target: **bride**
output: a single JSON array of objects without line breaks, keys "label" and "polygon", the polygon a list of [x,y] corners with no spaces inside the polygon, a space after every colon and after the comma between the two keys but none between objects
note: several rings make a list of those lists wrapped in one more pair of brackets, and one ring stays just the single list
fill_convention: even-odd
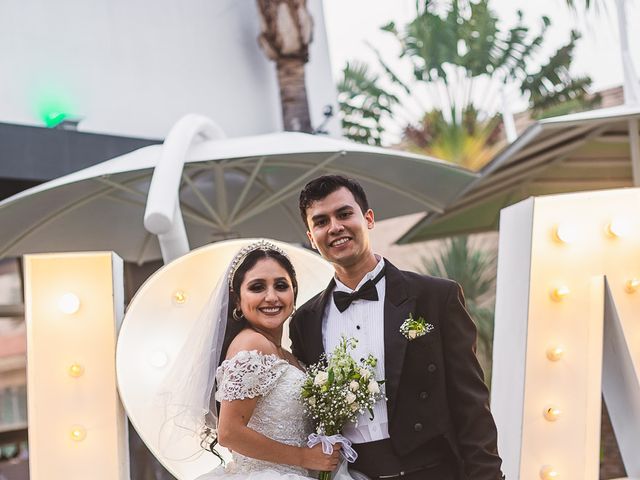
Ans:
[{"label": "bride", "polygon": [[[194,430],[203,437],[203,448],[211,449],[218,443],[232,451],[232,462],[201,476],[196,480],[235,479],[265,480],[276,479],[296,480],[309,479],[312,471],[334,471],[339,463],[340,443],[330,455],[323,452],[321,443],[310,448],[305,445],[313,427],[305,416],[299,393],[305,378],[303,368],[295,357],[281,346],[283,324],[293,313],[298,288],[294,268],[286,253],[275,244],[262,240],[239,250],[204,311],[194,326],[173,370],[165,381],[166,391],[172,391],[165,403],[169,417],[164,424],[171,425],[164,433],[166,444],[170,448],[172,436],[184,429]],[[335,477],[350,479],[344,463]]]}]

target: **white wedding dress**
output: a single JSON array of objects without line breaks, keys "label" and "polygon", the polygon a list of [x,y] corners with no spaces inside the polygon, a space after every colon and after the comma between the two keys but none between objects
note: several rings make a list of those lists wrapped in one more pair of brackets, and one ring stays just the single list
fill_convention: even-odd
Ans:
[{"label": "white wedding dress", "polygon": [[[312,430],[312,425],[305,415],[303,405],[299,395],[306,375],[297,368],[275,355],[265,355],[255,351],[240,351],[234,358],[223,361],[216,373],[217,389],[215,396],[217,401],[224,401],[260,397],[248,425],[251,429],[279,442],[300,447],[306,445],[307,439]],[[304,480],[311,478],[311,473],[300,467],[276,464],[244,456],[236,452],[232,452],[233,461],[197,478],[196,480],[216,480],[222,478],[226,480],[269,480],[273,479]],[[347,472],[346,463],[344,463],[333,479],[352,480]]]}]

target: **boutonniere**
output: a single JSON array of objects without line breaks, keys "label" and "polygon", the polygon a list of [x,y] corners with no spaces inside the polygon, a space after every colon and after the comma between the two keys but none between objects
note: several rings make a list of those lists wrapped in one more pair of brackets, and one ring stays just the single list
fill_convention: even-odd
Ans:
[{"label": "boutonniere", "polygon": [[424,318],[420,317],[416,319],[414,319],[412,314],[410,313],[408,318],[404,321],[400,328],[400,333],[404,336],[409,340],[412,340],[422,336],[432,331],[435,327],[431,324],[426,322]]}]

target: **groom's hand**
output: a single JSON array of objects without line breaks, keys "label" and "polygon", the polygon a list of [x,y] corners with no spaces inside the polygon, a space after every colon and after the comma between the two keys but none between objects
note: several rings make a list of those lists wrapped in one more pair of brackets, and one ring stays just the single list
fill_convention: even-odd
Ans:
[{"label": "groom's hand", "polygon": [[303,447],[302,460],[302,466],[308,470],[323,471],[332,471],[337,468],[339,461],[340,450],[342,446],[338,442],[334,447],[333,453],[329,455],[325,454],[322,449],[322,445],[318,444],[311,448]]}]

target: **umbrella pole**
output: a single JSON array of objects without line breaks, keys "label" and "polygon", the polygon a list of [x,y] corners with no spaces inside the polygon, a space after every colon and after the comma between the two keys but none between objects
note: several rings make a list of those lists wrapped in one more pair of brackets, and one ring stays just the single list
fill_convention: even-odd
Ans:
[{"label": "umbrella pole", "polygon": [[179,187],[188,150],[194,143],[203,139],[210,140],[224,137],[224,133],[218,125],[208,118],[200,115],[188,114],[177,121],[167,136],[163,144],[161,156],[155,168],[148,194],[144,220],[146,230],[158,236],[163,259],[165,264],[189,252],[189,245],[180,205],[179,192]]},{"label": "umbrella pole", "polygon": [[173,217],[173,221],[170,228],[167,232],[158,234],[158,239],[164,264],[167,264],[176,259],[189,252],[190,248],[184,222],[183,217],[180,211],[179,202],[176,205],[176,211]]}]

